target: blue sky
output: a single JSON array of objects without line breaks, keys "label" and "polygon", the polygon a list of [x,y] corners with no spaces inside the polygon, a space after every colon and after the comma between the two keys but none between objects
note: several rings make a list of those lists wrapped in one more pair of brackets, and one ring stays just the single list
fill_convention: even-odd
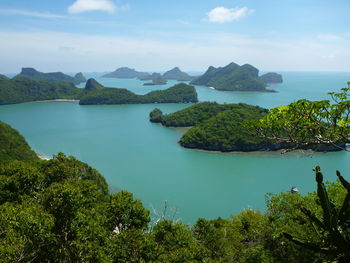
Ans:
[{"label": "blue sky", "polygon": [[66,72],[87,71],[111,71],[123,65],[146,71],[163,71],[176,66],[187,71],[203,71],[209,66],[223,66],[233,61],[239,64],[249,63],[263,70],[350,71],[350,0],[244,0],[202,1],[110,0],[0,0],[0,73],[18,72],[23,67],[34,67],[42,71],[62,71]]}]

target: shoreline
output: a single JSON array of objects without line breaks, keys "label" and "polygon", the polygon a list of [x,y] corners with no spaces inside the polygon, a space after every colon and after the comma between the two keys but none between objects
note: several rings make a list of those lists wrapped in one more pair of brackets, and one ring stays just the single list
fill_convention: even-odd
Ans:
[{"label": "shoreline", "polygon": [[250,93],[277,93],[279,92],[273,89],[268,89],[261,91],[257,91],[251,90],[253,91],[246,90],[248,91],[236,90],[228,90],[216,89],[216,88],[212,86],[208,87],[210,86],[201,86],[207,88],[214,90],[221,91],[233,92]]},{"label": "shoreline", "polygon": [[52,100],[41,100],[28,102],[24,102],[24,103],[39,102],[79,102],[79,100],[69,99],[54,99]]}]

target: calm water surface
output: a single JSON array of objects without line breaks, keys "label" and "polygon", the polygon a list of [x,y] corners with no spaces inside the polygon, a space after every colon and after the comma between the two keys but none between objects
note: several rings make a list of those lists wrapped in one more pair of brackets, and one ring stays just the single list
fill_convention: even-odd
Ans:
[{"label": "calm water surface", "polygon": [[[169,207],[178,209],[177,217],[187,223],[194,223],[198,217],[215,218],[219,216],[226,217],[239,212],[244,208],[265,209],[264,197],[266,193],[277,193],[290,190],[291,186],[296,186],[304,193],[315,190],[314,177],[311,169],[316,165],[320,165],[325,173],[327,179],[334,180],[336,168],[346,173],[350,171],[350,153],[343,152],[323,154],[295,153],[286,155],[261,153],[245,154],[231,154],[211,153],[185,149],[176,144],[182,134],[178,130],[159,126],[148,121],[148,113],[156,107],[168,113],[190,106],[186,104],[126,105],[84,106],[69,102],[37,102],[23,104],[0,106],[0,120],[10,124],[23,134],[33,149],[42,154],[49,156],[61,152],[72,155],[96,168],[105,176],[112,190],[126,189],[142,200],[146,208],[154,208],[160,212],[166,199]],[[279,93],[237,93],[217,91],[203,87],[196,87],[200,101],[216,101],[221,103],[244,102],[269,108],[288,103],[300,98],[315,99],[325,99],[328,91],[336,91],[345,86],[346,81],[350,80],[350,73],[325,73],[283,72],[284,83],[273,86]],[[142,82],[135,80],[96,78],[105,86],[127,88],[141,95],[151,90],[167,88],[177,82],[171,82],[164,86],[142,86]]]}]

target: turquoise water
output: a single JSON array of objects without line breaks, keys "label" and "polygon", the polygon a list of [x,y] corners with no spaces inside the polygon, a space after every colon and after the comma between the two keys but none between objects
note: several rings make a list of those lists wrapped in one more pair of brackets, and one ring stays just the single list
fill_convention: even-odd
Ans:
[{"label": "turquoise water", "polygon": [[[71,102],[36,102],[23,104],[0,106],[0,120],[10,124],[23,134],[33,149],[42,154],[49,156],[61,152],[72,155],[96,168],[105,176],[112,190],[126,189],[142,200],[146,208],[162,209],[164,201],[168,200],[168,207],[178,210],[176,217],[187,223],[193,223],[199,217],[211,218],[224,217],[237,213],[246,208],[264,209],[264,197],[266,193],[277,193],[290,190],[291,186],[296,186],[304,193],[315,190],[312,168],[319,164],[325,172],[327,179],[334,180],[336,168],[346,173],[350,170],[350,153],[342,152],[312,155],[308,153],[278,154],[255,153],[251,154],[231,154],[211,153],[185,149],[176,144],[181,135],[178,130],[159,126],[148,121],[148,114],[155,106],[166,112],[172,112],[190,106],[188,104],[126,105],[84,106]],[[273,86],[279,93],[239,93],[223,92],[196,86],[200,101],[237,102],[244,102],[265,107],[272,107],[291,102],[299,98],[318,99],[328,98],[326,93],[345,86],[346,81],[350,79],[350,73],[317,73],[283,72],[285,83]],[[142,94],[155,89],[166,88],[177,82],[172,82],[165,86],[142,86],[142,82],[135,80],[97,78],[104,86],[128,88],[136,93]]]}]

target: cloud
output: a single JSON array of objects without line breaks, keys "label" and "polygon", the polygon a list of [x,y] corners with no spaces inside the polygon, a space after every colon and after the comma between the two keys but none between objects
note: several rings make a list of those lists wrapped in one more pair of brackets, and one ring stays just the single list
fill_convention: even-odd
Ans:
[{"label": "cloud", "polygon": [[34,12],[25,10],[15,9],[0,9],[0,14],[17,15],[27,16],[34,17],[52,19],[63,19],[70,18],[67,16],[54,14],[50,13]]},{"label": "cloud", "polygon": [[350,40],[345,39],[344,43],[336,44],[329,42],[322,43],[316,38],[290,40],[284,39],[256,38],[226,33],[204,34],[200,33],[187,35],[186,41],[171,41],[167,38],[147,37],[129,37],[105,35],[78,34],[50,31],[34,31],[28,32],[0,31],[0,55],[2,63],[0,63],[0,72],[18,72],[22,66],[30,66],[42,69],[44,71],[62,71],[66,72],[85,71],[109,71],[121,66],[129,65],[143,71],[164,71],[176,65],[187,71],[192,70],[205,70],[209,65],[218,66],[223,66],[233,61],[239,64],[249,63],[262,70],[287,70],[340,71],[347,71],[350,67],[350,54],[349,50]]},{"label": "cloud", "polygon": [[206,13],[207,17],[207,21],[214,23],[225,23],[239,20],[254,12],[255,11],[246,7],[240,8],[227,8],[220,6],[222,7],[217,7]]},{"label": "cloud", "polygon": [[68,12],[72,14],[81,13],[91,11],[102,11],[110,13],[116,12],[117,8],[110,0],[76,0],[72,5],[68,7]]}]

